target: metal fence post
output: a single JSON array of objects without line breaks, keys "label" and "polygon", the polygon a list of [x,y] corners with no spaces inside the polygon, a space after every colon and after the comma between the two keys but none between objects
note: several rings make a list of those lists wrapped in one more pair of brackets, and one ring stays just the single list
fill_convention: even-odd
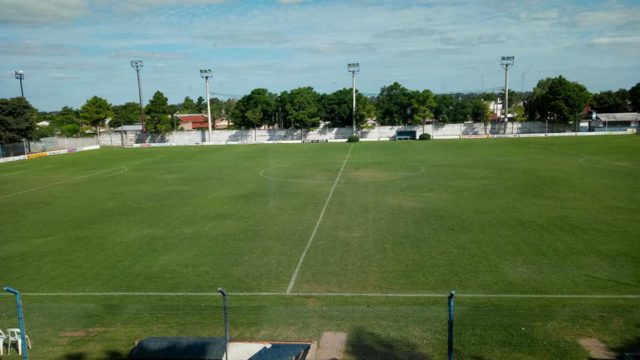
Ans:
[{"label": "metal fence post", "polygon": [[228,360],[228,352],[230,340],[229,333],[228,309],[227,298],[227,294],[223,288],[218,288],[218,292],[223,296],[223,310],[225,326],[225,356],[226,360]]},{"label": "metal fence post", "polygon": [[448,310],[449,314],[448,323],[448,360],[454,360],[453,339],[453,327],[454,323],[453,320],[454,306],[454,302],[455,290],[451,290],[451,291],[448,297]]},{"label": "metal fence post", "polygon": [[21,349],[23,360],[27,360],[28,358],[27,342],[26,337],[22,307],[21,296],[20,292],[10,287],[4,287],[4,290],[15,295],[16,299],[16,303],[18,316],[21,340]]}]

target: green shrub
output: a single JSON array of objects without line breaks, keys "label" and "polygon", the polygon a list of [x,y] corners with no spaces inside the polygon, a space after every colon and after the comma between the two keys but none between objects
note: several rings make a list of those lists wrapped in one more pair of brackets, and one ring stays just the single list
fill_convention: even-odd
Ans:
[{"label": "green shrub", "polygon": [[431,139],[431,135],[427,133],[424,133],[419,136],[419,140],[429,140]]},{"label": "green shrub", "polygon": [[355,142],[359,142],[359,137],[355,135],[353,135],[348,137],[347,142],[351,142],[351,143]]}]

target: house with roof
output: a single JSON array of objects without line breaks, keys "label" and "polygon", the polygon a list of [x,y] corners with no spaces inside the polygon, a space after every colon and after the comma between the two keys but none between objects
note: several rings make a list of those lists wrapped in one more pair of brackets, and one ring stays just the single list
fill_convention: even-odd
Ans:
[{"label": "house with roof", "polygon": [[[208,130],[208,119],[206,114],[175,114],[179,121],[179,127],[185,130]],[[224,129],[229,126],[229,122],[224,119],[216,119],[212,118],[212,129]]]},{"label": "house with roof", "polygon": [[596,115],[591,118],[590,130],[598,132],[601,131],[634,131],[628,129],[638,129],[640,124],[640,114],[635,112],[629,112],[625,113],[593,113]]}]

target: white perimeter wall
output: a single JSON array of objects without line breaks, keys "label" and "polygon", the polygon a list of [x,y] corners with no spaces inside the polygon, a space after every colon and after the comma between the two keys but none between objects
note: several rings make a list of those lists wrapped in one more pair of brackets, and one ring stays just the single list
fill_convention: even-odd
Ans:
[{"label": "white perimeter wall", "polygon": [[[313,130],[246,130],[213,130],[211,139],[207,130],[185,131],[174,132],[163,135],[148,134],[145,143],[164,143],[174,145],[190,145],[207,143],[212,144],[232,144],[255,143],[315,141],[341,141],[347,139],[352,133],[352,128],[321,128]],[[525,136],[529,134],[548,134],[567,135],[575,130],[572,126],[562,125],[549,125],[548,130],[544,122],[525,122],[521,123],[478,123],[431,125],[402,127],[404,126],[382,126],[371,129],[360,130],[358,134],[363,141],[376,141],[395,140],[396,130],[416,130],[418,135],[428,132],[435,139],[446,139],[466,137],[505,136]],[[140,134],[130,133],[102,133],[99,138],[99,144],[106,146],[132,146],[137,143],[141,143]],[[579,135],[585,135],[593,133],[582,133]]]}]

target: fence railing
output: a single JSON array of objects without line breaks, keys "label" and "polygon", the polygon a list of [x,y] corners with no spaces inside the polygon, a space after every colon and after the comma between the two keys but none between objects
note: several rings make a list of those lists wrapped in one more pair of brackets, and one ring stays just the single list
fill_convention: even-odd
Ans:
[{"label": "fence railing", "polygon": [[11,157],[58,150],[71,149],[76,149],[99,144],[98,143],[98,138],[96,137],[70,138],[64,137],[49,137],[34,141],[29,141],[25,140],[21,142],[5,144],[0,144],[0,157]]}]

